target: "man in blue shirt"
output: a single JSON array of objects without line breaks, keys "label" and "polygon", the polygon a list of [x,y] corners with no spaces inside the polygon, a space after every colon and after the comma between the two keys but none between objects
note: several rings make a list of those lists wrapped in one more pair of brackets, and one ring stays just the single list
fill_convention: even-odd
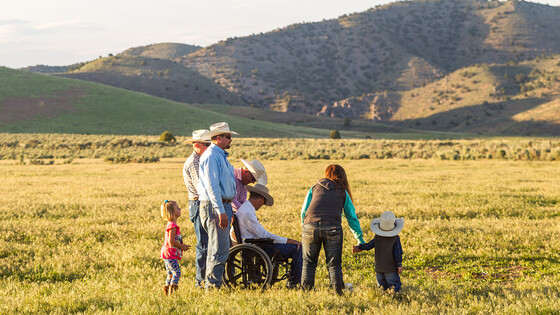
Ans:
[{"label": "man in blue shirt", "polygon": [[228,153],[224,150],[229,148],[232,141],[231,136],[239,134],[230,130],[228,123],[222,122],[211,126],[207,136],[212,138],[212,143],[200,158],[198,191],[200,204],[200,218],[204,229],[208,235],[208,245],[205,283],[207,288],[220,288],[222,284],[222,276],[229,253],[230,243],[229,232],[231,219],[233,215],[231,203],[236,194],[236,184],[232,166],[227,159]]}]

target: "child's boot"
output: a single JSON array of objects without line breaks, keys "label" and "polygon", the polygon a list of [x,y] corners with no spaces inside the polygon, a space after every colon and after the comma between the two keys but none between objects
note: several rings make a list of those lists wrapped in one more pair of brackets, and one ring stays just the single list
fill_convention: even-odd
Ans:
[{"label": "child's boot", "polygon": [[169,290],[169,294],[171,294],[177,291],[178,289],[178,285],[171,285]]},{"label": "child's boot", "polygon": [[167,296],[169,293],[170,286],[166,285],[163,287],[164,294]]}]

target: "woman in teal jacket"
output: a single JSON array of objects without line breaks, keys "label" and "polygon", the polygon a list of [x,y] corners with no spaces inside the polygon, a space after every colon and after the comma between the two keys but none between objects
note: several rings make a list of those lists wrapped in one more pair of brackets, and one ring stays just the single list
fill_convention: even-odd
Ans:
[{"label": "woman in teal jacket", "polygon": [[356,215],[352,197],[345,170],[338,164],[330,164],[325,171],[325,178],[320,179],[309,191],[302,207],[302,242],[303,264],[301,285],[304,290],[309,290],[314,287],[315,275],[320,249],[324,247],[331,284],[335,289],[337,294],[343,294],[344,285],[341,265],[342,261],[343,233],[341,223],[343,213],[353,233],[359,244],[365,243],[359,221]]}]

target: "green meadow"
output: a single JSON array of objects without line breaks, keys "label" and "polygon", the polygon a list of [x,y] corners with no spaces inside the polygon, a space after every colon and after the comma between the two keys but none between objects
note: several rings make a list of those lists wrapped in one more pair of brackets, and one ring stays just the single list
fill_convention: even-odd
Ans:
[{"label": "green meadow", "polygon": [[[275,205],[258,211],[261,223],[273,233],[301,240],[300,208],[307,191],[321,176],[329,163],[340,163],[347,171],[361,225],[367,240],[373,238],[368,223],[388,209],[405,220],[405,229],[400,233],[404,252],[403,292],[395,298],[376,289],[373,251],[352,255],[351,248],[356,243],[344,221],[343,279],[353,284],[354,290],[338,298],[330,288],[324,260],[318,267],[316,291],[286,290],[281,282],[266,291],[248,290],[207,292],[194,288],[194,249],[187,251],[181,263],[183,274],[178,293],[170,297],[163,296],[164,266],[159,257],[165,224],[159,214],[159,206],[164,199],[176,199],[184,211],[179,221],[186,244],[195,245],[194,231],[187,215],[187,196],[181,173],[183,163],[190,151],[186,145],[108,146],[122,136],[92,139],[85,135],[66,139],[45,140],[53,135],[2,135],[0,166],[0,274],[0,313],[131,313],[244,314],[317,313],[322,314],[345,313],[390,314],[405,313],[513,313],[554,314],[560,312],[560,170],[558,159],[524,159],[515,154],[536,149],[551,156],[558,148],[558,139],[514,139],[448,143],[375,140],[340,149],[340,141],[326,140],[235,139],[230,160],[235,167],[241,167],[238,157],[259,158],[267,168],[270,192],[275,198]],[[426,152],[463,147],[459,156],[467,156],[467,147],[476,158],[407,157],[395,155],[381,159],[373,154],[392,145],[408,149],[418,148],[421,144]],[[108,151],[128,150],[122,154],[159,156],[159,162],[114,164],[104,160]],[[330,153],[328,158],[280,158],[284,151],[294,152],[297,148],[318,152],[322,148],[346,151],[345,157]],[[487,157],[493,147],[507,151],[503,158]],[[132,144],[143,142],[158,143],[152,138],[128,137]],[[73,144],[92,142],[82,155]],[[353,150],[371,157],[352,158]],[[42,165],[33,161],[54,161]],[[484,158],[474,151],[486,152]],[[106,141],[107,146],[93,145]]]}]

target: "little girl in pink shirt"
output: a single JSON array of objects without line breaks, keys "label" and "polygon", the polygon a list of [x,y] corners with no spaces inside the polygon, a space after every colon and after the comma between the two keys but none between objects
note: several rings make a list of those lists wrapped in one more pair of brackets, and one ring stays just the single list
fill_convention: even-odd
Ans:
[{"label": "little girl in pink shirt", "polygon": [[178,285],[181,274],[180,266],[178,262],[182,257],[183,251],[189,250],[190,246],[183,244],[179,226],[176,224],[176,220],[181,216],[181,210],[176,201],[165,200],[161,207],[161,217],[168,222],[167,223],[165,231],[164,244],[162,248],[160,257],[164,260],[167,276],[164,288],[164,292],[166,295],[170,294],[178,289]]}]

